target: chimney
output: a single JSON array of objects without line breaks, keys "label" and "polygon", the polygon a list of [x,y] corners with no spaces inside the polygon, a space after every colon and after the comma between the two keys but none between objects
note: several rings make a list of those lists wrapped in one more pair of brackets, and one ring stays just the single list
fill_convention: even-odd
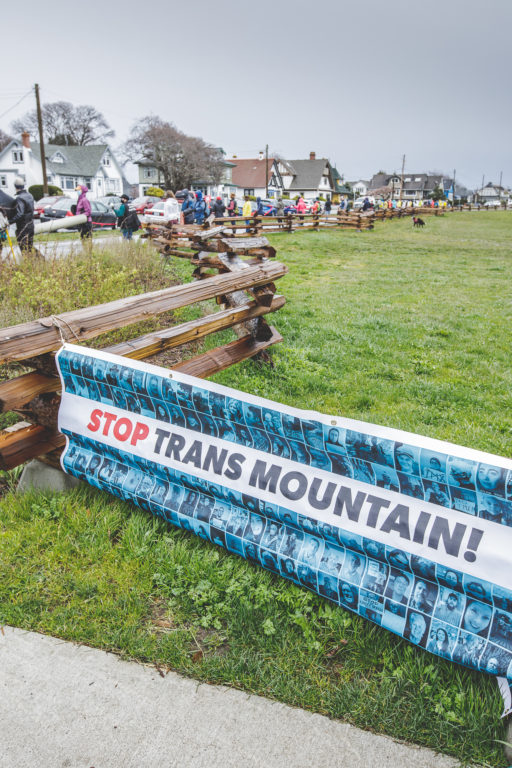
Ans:
[{"label": "chimney", "polygon": [[29,133],[25,131],[21,135],[23,146],[28,149],[30,149],[30,135]]},{"label": "chimney", "polygon": [[316,154],[313,150],[311,153],[310,151],[310,160],[315,160],[316,158]]},{"label": "chimney", "polygon": [[264,153],[265,152],[261,151],[259,153],[259,159],[261,162],[264,158]]}]

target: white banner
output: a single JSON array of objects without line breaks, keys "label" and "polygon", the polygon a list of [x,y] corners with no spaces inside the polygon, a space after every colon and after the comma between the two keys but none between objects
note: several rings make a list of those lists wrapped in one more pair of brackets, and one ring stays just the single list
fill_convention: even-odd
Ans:
[{"label": "white banner", "polygon": [[510,586],[512,551],[512,460],[396,430],[289,407],[154,366],[67,344],[57,355],[64,387],[58,425],[70,441],[62,458],[64,469],[162,516],[313,590],[438,654],[475,668],[510,677],[512,666],[512,594]]}]

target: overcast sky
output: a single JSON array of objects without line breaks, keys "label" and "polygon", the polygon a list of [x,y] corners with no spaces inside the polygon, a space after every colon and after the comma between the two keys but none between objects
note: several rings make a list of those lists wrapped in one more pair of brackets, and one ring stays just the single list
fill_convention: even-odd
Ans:
[{"label": "overcast sky", "polygon": [[306,158],[311,150],[331,160],[346,179],[370,178],[377,170],[400,170],[403,153],[406,157],[406,171],[456,171],[459,181],[472,188],[490,180],[512,185],[511,127],[512,29],[512,0],[361,0],[258,0],[239,2],[234,0],[100,1],[25,0],[20,5],[11,2],[1,9],[3,78],[0,88],[0,127],[8,131],[12,121],[34,106],[32,93],[10,109],[38,81],[43,102],[60,100],[92,105],[102,112],[115,132],[114,148],[125,139],[134,120],[152,113],[172,122],[180,129],[241,156],[254,156],[267,145],[288,159]]}]

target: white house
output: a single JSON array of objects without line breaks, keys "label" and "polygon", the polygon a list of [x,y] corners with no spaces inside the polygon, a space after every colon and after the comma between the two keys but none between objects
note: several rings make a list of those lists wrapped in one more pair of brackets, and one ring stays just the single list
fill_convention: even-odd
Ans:
[{"label": "white house", "polygon": [[284,189],[293,198],[302,194],[306,200],[313,200],[318,197],[331,198],[336,191],[331,164],[327,158],[316,158],[315,152],[311,152],[309,159],[286,160],[288,171],[282,174]]},{"label": "white house", "polygon": [[[78,184],[87,184],[91,193],[90,198],[100,197],[110,193],[121,194],[123,190],[123,176],[121,167],[107,144],[78,146],[58,145],[45,144],[46,171],[48,183],[61,188],[65,195],[72,193]],[[12,140],[0,153],[0,189],[10,194],[15,194],[14,180],[17,175],[24,179],[27,188],[34,184],[43,184],[43,179],[40,147],[39,143],[31,143],[29,133],[23,133],[21,140]]]},{"label": "white house", "polygon": [[485,204],[498,206],[507,203],[510,197],[510,190],[502,186],[490,182],[482,188],[476,190],[476,194],[478,201]]},{"label": "white house", "polygon": [[367,195],[369,185],[369,181],[360,179],[355,181],[349,181],[348,183],[350,186],[355,197],[363,197]]}]

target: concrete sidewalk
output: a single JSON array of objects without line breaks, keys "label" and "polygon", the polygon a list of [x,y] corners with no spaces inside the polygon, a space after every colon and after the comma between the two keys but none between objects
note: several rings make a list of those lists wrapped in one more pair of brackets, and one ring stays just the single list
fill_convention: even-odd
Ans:
[{"label": "concrete sidewalk", "polygon": [[289,768],[397,768],[453,768],[458,762],[425,749],[398,743],[339,722],[225,687],[205,685],[169,672],[163,679],[155,669],[120,660],[114,655],[30,632],[4,627],[0,636],[0,768],[202,768]]}]

